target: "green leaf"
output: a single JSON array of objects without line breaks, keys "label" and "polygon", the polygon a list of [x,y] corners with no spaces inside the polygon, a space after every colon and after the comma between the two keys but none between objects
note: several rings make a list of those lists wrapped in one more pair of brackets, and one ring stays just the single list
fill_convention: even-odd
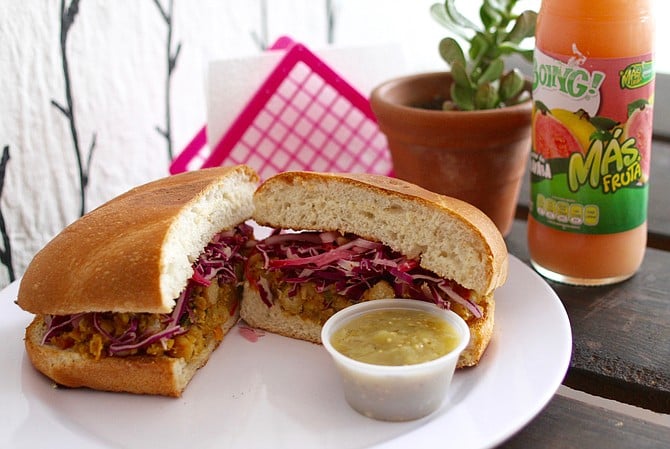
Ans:
[{"label": "green leaf", "polygon": [[451,92],[452,101],[457,105],[460,110],[468,111],[474,109],[474,91],[469,87],[465,87],[454,83],[451,87]]},{"label": "green leaf", "polygon": [[519,15],[514,24],[514,25],[506,37],[506,41],[512,42],[516,44],[520,43],[525,39],[534,36],[536,23],[537,15],[534,11],[525,11]]},{"label": "green leaf", "polygon": [[513,104],[528,99],[530,94],[524,87],[525,79],[518,73],[504,75],[503,57],[518,54],[531,63],[533,59],[533,48],[522,48],[521,43],[535,34],[537,14],[530,10],[517,14],[515,8],[520,0],[479,0],[479,21],[472,21],[461,13],[455,6],[457,0],[439,0],[444,2],[433,4],[429,10],[436,20],[450,31],[450,36],[439,42],[439,54],[450,66],[454,81],[451,87],[453,94],[453,103],[460,109],[499,107],[501,96],[506,104]]},{"label": "green leaf", "polygon": [[460,62],[464,67],[466,63],[464,54],[462,49],[458,42],[454,39],[449,37],[441,40],[439,44],[439,52],[441,56],[447,63],[451,67],[456,62]]},{"label": "green leaf", "polygon": [[533,49],[524,49],[520,47],[516,44],[509,42],[504,42],[499,44],[500,55],[505,55],[518,54],[522,57],[529,62],[533,62]]},{"label": "green leaf", "polygon": [[498,3],[500,3],[502,8],[504,8],[507,14],[511,14],[516,5],[518,0],[502,0]]},{"label": "green leaf", "polygon": [[499,91],[500,99],[502,102],[506,102],[520,94],[524,87],[525,79],[519,70],[515,69],[502,76]]},{"label": "green leaf", "polygon": [[488,67],[482,72],[481,76],[477,79],[477,83],[480,84],[489,83],[498,79],[502,76],[504,68],[504,63],[501,58],[497,58],[490,63]]},{"label": "green leaf", "polygon": [[517,51],[518,54],[523,57],[523,59],[530,63],[534,62],[533,61],[534,55],[534,50],[532,49],[529,49],[525,50],[521,50]]},{"label": "green leaf", "polygon": [[550,111],[548,107],[542,102],[539,100],[535,100],[534,103],[536,110],[546,114],[546,113],[550,113]]},{"label": "green leaf", "polygon": [[476,109],[491,109],[495,108],[498,104],[498,95],[495,87],[488,83],[479,86],[475,94],[474,99],[474,105]]},{"label": "green leaf", "polygon": [[451,73],[455,84],[465,87],[470,88],[472,87],[472,82],[465,68],[465,65],[460,62],[456,61],[451,65]]},{"label": "green leaf", "polygon": [[430,12],[433,18],[441,25],[456,35],[465,39],[469,39],[469,34],[464,30],[457,24],[447,14],[444,4],[437,3],[430,6]]},{"label": "green leaf", "polygon": [[649,105],[649,102],[645,99],[639,99],[627,105],[627,114],[629,118],[637,109],[642,109],[648,105]]},{"label": "green leaf", "polygon": [[503,17],[501,13],[497,10],[488,2],[484,2],[479,12],[482,23],[485,29],[497,28],[502,21]]},{"label": "green leaf", "polygon": [[484,4],[487,5],[488,8],[493,9],[499,13],[501,15],[503,15],[506,11],[508,1],[506,0],[484,0]]},{"label": "green leaf", "polygon": [[590,119],[590,122],[599,130],[610,130],[619,124],[619,123],[612,119],[607,117],[599,116],[595,116]]},{"label": "green leaf", "polygon": [[471,39],[470,43],[469,58],[477,64],[477,61],[481,60],[486,53],[488,52],[490,44],[486,37],[482,33],[478,33]]},{"label": "green leaf", "polygon": [[475,31],[479,31],[479,27],[474,23],[460,13],[456,8],[453,0],[445,0],[445,7],[446,13],[451,19],[455,23],[463,28],[470,29]]}]

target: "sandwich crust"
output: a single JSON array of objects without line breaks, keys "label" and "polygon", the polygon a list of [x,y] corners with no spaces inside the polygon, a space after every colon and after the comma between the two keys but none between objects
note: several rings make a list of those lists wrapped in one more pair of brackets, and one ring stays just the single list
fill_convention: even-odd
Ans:
[{"label": "sandwich crust", "polygon": [[249,218],[253,209],[252,196],[258,181],[258,175],[247,165],[194,171],[164,178],[135,188],[115,198],[87,214],[67,227],[38,253],[27,268],[20,285],[17,304],[31,313],[60,315],[96,311],[166,313],[171,311],[179,294],[192,274],[192,264],[212,236],[221,229],[229,229]]}]

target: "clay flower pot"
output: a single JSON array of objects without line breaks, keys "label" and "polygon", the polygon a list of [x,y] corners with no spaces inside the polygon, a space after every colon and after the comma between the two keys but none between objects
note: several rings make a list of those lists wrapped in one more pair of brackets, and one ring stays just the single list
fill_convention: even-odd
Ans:
[{"label": "clay flower pot", "polygon": [[432,191],[465,200],[479,208],[495,222],[503,235],[507,235],[513,221],[520,188],[529,155],[531,142],[531,101],[501,109],[474,111],[447,111],[423,109],[417,106],[434,102],[437,97],[448,98],[452,77],[447,71],[402,77],[385,82],[373,90],[370,101],[381,131],[386,135],[394,166],[395,175]]}]

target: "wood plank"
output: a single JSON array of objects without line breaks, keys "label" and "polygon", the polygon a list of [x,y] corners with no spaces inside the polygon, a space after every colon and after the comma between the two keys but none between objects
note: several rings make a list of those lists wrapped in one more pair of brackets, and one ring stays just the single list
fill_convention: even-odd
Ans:
[{"label": "wood plank", "polygon": [[[670,176],[666,175],[670,172],[670,142],[657,139],[653,141],[650,183],[648,217],[649,239],[648,246],[670,251]],[[527,216],[530,195],[529,174],[527,171],[522,185],[519,198],[520,209],[517,214],[519,218]]]},{"label": "wood plank", "polygon": [[610,449],[647,448],[656,448],[667,447],[670,442],[670,428],[648,422],[562,396],[556,395],[542,412],[524,428],[498,448],[504,449],[529,448],[566,448],[606,448]]},{"label": "wood plank", "polygon": [[[575,287],[549,282],[561,299],[569,315],[573,334],[573,355],[564,384],[586,392],[661,412],[670,414],[670,252],[648,249],[644,262],[638,274],[628,281],[616,285],[600,287]],[[526,239],[526,225],[524,221],[516,220],[510,234],[506,239],[510,253],[529,263]]]},{"label": "wood plank", "polygon": [[648,247],[649,246],[670,251],[670,176],[667,175],[670,173],[670,142],[655,140],[652,149],[652,159],[650,181],[649,206],[648,215],[649,237]]}]

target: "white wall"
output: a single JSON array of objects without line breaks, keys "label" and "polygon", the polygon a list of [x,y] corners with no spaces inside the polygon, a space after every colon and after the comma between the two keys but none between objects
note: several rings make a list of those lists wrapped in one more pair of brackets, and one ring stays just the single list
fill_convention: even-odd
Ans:
[{"label": "white wall", "polygon": [[[10,253],[14,277],[20,276],[35,252],[64,227],[80,216],[80,189],[70,121],[52,102],[65,106],[65,84],[59,40],[61,0],[6,0],[0,1],[0,154],[7,147],[10,160],[3,164],[0,216],[4,221],[3,235],[10,240],[0,243],[0,287],[10,282],[7,257]],[[89,158],[89,147],[95,134],[86,198],[87,211],[133,186],[168,174],[167,140],[155,130],[166,126],[167,26],[154,0],[80,0],[78,12],[67,36],[66,45],[74,107],[74,120],[83,159]],[[182,45],[170,83],[172,143],[176,155],[206,120],[205,73],[210,60],[259,54],[256,37],[265,37],[268,43],[286,33],[315,50],[327,44],[326,0],[267,0],[267,28],[262,25],[261,0],[174,0],[172,50]],[[397,42],[402,50],[396,62],[410,72],[445,68],[437,53],[437,43],[446,33],[427,12],[434,0],[332,0],[335,16],[334,38],[337,46],[360,45]],[[659,68],[670,71],[670,47],[660,46]],[[659,38],[667,43],[670,30],[659,27]],[[540,0],[524,0],[519,6],[536,7]],[[668,4],[655,0],[664,8],[658,17],[667,16]],[[170,0],[158,0],[165,10]],[[459,2],[473,9],[474,2]]]},{"label": "white wall", "polygon": [[[87,211],[133,186],[168,174],[167,140],[155,130],[166,127],[167,25],[155,3],[150,0],[80,0],[66,42],[75,123],[82,157],[86,161],[94,135],[95,141],[90,166],[83,164],[89,175],[89,184],[85,191]],[[10,254],[14,277],[20,276],[35,252],[64,227],[80,216],[80,188],[70,121],[53,103],[66,107],[65,84],[59,39],[61,0],[5,0],[0,3],[0,151],[8,148],[9,160],[5,163],[0,210],[8,243],[0,242],[0,251]],[[176,154],[204,123],[206,118],[205,73],[209,60],[258,54],[261,50],[255,38],[264,36],[269,44],[282,34],[289,34],[312,48],[325,46],[327,39],[326,1],[304,0],[272,0],[267,2],[267,28],[261,18],[261,0],[174,0],[172,50],[182,43],[170,84],[172,145]],[[408,1],[333,1],[336,16],[335,41],[349,44],[388,40],[394,34],[388,24],[399,29],[405,18],[411,15],[414,28],[419,30],[433,24],[424,6]],[[9,282],[8,259],[3,259],[0,269],[0,287]],[[158,0],[166,11],[170,0]],[[73,0],[65,0],[66,8]]]}]

